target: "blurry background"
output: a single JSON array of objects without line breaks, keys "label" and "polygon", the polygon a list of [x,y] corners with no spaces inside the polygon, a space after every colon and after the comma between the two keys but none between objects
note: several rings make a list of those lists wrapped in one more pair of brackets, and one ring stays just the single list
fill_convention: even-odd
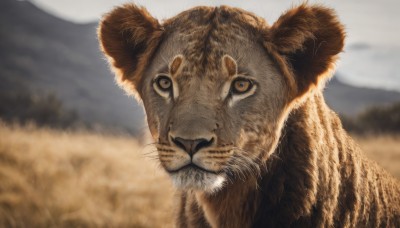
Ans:
[{"label": "blurry background", "polygon": [[[154,161],[154,149],[143,143],[142,137],[146,129],[143,111],[133,98],[128,97],[116,84],[104,58],[99,51],[96,30],[99,18],[115,6],[127,2],[120,0],[34,0],[28,1],[0,0],[0,226],[27,226],[32,223],[41,226],[111,226],[154,227],[171,224],[170,195],[171,188],[164,174],[159,172]],[[325,88],[326,102],[340,114],[345,126],[355,137],[367,154],[400,178],[400,136],[400,42],[400,17],[398,0],[357,0],[313,1],[309,3],[321,3],[335,9],[347,29],[347,43],[335,76]],[[288,8],[301,2],[288,0],[276,1],[203,0],[193,1],[162,0],[148,1],[134,1],[146,7],[156,18],[163,20],[193,6],[226,4],[243,8],[264,17],[271,24]]]}]

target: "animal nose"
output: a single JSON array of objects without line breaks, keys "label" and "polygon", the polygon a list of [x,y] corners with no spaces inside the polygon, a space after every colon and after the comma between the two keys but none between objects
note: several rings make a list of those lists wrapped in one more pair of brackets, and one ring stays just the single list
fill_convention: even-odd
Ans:
[{"label": "animal nose", "polygon": [[173,143],[177,146],[186,151],[189,155],[193,155],[201,149],[204,148],[208,147],[213,144],[214,138],[212,138],[209,140],[202,138],[194,140],[185,139],[178,137],[175,138],[171,137]]}]

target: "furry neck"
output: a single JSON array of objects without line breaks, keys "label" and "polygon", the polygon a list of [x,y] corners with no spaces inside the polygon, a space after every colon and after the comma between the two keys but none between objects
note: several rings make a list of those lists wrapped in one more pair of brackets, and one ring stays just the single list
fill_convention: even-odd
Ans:
[{"label": "furry neck", "polygon": [[[198,219],[204,226],[221,227],[337,227],[400,227],[400,183],[375,163],[362,157],[358,148],[352,140],[343,129],[340,120],[327,106],[320,92],[310,97],[295,110],[291,112],[283,129],[279,144],[273,155],[267,160],[264,172],[260,177],[251,177],[244,181],[238,180],[228,185],[220,191],[213,195],[209,195],[202,193],[186,192],[184,197],[192,200],[188,205],[195,209]],[[193,213],[191,218],[196,218]]]},{"label": "furry neck", "polygon": [[[343,132],[340,122],[337,117],[326,105],[321,93],[317,93],[310,97],[290,114],[283,129],[279,145],[273,155],[268,160],[263,174],[259,177],[250,178],[245,181],[238,180],[216,194],[208,195],[201,193],[196,194],[197,201],[202,207],[206,218],[213,227],[246,227],[258,225],[263,226],[283,226],[297,224],[309,223],[310,221],[304,218],[311,216],[318,203],[316,198],[323,199],[329,202],[329,194],[322,194],[326,189],[333,188],[337,189],[337,180],[332,180],[331,176],[338,172],[335,166],[339,163],[338,153],[321,153],[317,151],[332,151],[342,140],[335,131]],[[318,183],[325,183],[323,186]]]}]

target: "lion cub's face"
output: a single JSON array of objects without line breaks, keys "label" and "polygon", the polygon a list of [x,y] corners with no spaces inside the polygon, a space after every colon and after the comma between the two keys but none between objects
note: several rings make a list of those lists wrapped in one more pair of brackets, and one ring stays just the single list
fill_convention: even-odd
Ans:
[{"label": "lion cub's face", "polygon": [[178,187],[212,192],[222,187],[227,180],[243,179],[250,175],[257,175],[261,166],[268,158],[277,144],[284,119],[294,106],[329,76],[328,72],[333,68],[338,53],[344,48],[344,30],[332,10],[318,6],[301,5],[286,12],[270,27],[264,20],[243,10],[226,6],[216,7],[196,7],[167,20],[161,24],[144,9],[132,4],[128,4],[115,9],[104,17],[99,26],[99,37],[102,49],[112,65],[118,81],[128,92],[135,93],[139,99],[143,100],[150,130],[156,143],[160,162]]},{"label": "lion cub's face", "polygon": [[285,93],[284,80],[261,45],[255,43],[243,28],[222,27],[208,28],[209,24],[203,27],[185,28],[170,35],[162,44],[151,63],[142,85],[142,96],[147,115],[148,123],[157,146],[160,162],[178,187],[212,191],[220,188],[227,179],[245,176],[257,172],[259,159],[262,153],[268,152],[274,142],[279,117],[283,110]]}]

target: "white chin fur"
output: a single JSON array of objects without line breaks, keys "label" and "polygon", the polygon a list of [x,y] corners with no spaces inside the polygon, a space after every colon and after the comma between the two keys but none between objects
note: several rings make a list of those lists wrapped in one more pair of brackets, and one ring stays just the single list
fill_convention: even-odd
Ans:
[{"label": "white chin fur", "polygon": [[218,174],[208,173],[192,169],[184,170],[175,173],[171,173],[170,175],[172,179],[174,186],[180,189],[185,190],[197,190],[204,191],[210,193],[216,192],[223,187],[225,182],[226,178],[223,174]]}]

